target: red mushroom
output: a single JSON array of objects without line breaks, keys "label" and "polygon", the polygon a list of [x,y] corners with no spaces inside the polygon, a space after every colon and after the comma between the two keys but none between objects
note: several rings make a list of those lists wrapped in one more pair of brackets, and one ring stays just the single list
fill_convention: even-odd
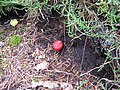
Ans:
[{"label": "red mushroom", "polygon": [[53,44],[53,49],[58,52],[62,50],[63,46],[63,42],[59,40],[56,40]]}]

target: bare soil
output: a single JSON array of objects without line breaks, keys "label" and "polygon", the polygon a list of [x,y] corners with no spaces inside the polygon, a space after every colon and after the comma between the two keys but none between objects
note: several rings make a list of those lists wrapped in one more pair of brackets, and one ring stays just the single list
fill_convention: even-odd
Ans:
[{"label": "bare soil", "polygon": [[[80,39],[75,39],[71,38],[67,35],[67,31],[64,26],[62,18],[58,17],[52,13],[51,17],[47,17],[43,20],[42,20],[37,23],[38,31],[40,34],[42,29],[44,32],[45,37],[43,38],[40,37],[42,36],[38,36],[38,40],[37,43],[39,43],[41,48],[41,44],[43,47],[43,48],[47,47],[48,42],[49,43],[51,44],[56,40],[62,40],[64,43],[64,47],[62,51],[58,54],[60,55],[59,60],[65,61],[69,61],[72,67],[73,66],[75,65],[75,67],[74,67],[76,70],[81,72],[81,70],[87,71],[91,69],[99,66],[103,64],[104,62],[105,56],[101,50],[101,46],[94,43],[93,39],[90,38],[85,36],[80,37]],[[110,68],[109,65],[106,65],[103,69],[102,71],[98,72],[95,70],[91,73],[99,77],[104,77],[109,79],[113,79],[113,73]],[[54,52],[55,54],[56,52],[52,50],[50,53]],[[48,39],[50,40],[46,40],[46,38]],[[39,20],[41,19],[40,17]],[[44,22],[41,22],[42,21]]]}]

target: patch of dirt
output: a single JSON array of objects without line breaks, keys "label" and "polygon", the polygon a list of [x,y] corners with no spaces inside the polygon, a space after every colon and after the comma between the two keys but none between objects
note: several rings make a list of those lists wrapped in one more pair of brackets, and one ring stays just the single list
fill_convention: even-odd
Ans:
[{"label": "patch of dirt", "polygon": [[[0,17],[1,15],[0,20],[0,41],[4,40],[8,35],[9,37],[9,35],[11,31],[15,31],[16,30],[17,32],[18,28],[15,28],[13,27],[9,24],[11,19],[16,19],[20,22],[19,23],[25,18],[27,17],[22,18],[24,17],[22,16],[25,16],[26,12],[25,10],[12,10],[11,12],[7,12],[3,13],[0,12]],[[20,9],[24,7],[18,5],[17,7]]]},{"label": "patch of dirt", "polygon": [[[68,72],[73,74],[75,76],[70,77],[69,82],[77,80],[80,78],[81,74],[85,74],[83,73],[88,72],[87,74],[89,74],[89,73],[96,77],[102,78],[106,78],[112,80],[114,79],[114,75],[112,70],[109,64],[104,65],[104,66],[98,73],[99,68],[98,67],[104,63],[105,56],[101,50],[101,46],[94,43],[93,39],[90,38],[85,36],[81,36],[80,39],[73,39],[69,37],[68,38],[67,32],[64,26],[65,26],[63,22],[63,18],[57,17],[52,14],[49,15],[44,17],[44,20],[40,15],[39,18],[38,22],[36,25],[38,33],[42,33],[43,35],[39,35],[36,42],[38,44],[39,42],[39,47],[41,47],[41,45],[44,49],[46,46],[47,48],[48,42],[51,46],[53,42],[58,39],[58,40],[62,40],[64,43],[64,47],[62,51],[58,53],[52,50],[47,54],[49,54],[53,56],[56,54],[57,54],[60,56],[56,59],[58,60],[53,61],[52,65],[50,69],[54,68],[53,67],[58,69],[61,71],[63,71]],[[62,76],[58,75],[56,79],[54,75],[54,80],[55,80],[59,80],[57,79]],[[76,79],[70,79],[74,77]],[[64,78],[66,77],[64,76],[63,76]],[[44,35],[44,39],[43,38]]]},{"label": "patch of dirt", "polygon": [[[79,39],[75,39],[73,40],[72,38],[68,37],[67,32],[65,29],[62,19],[54,16],[52,18],[48,16],[41,22],[41,17],[39,17],[40,22],[39,20],[37,24],[38,25],[36,25],[38,29],[37,29],[40,34],[43,29],[44,40],[39,35],[37,43],[39,43],[41,48],[41,45],[47,47],[47,43],[50,42],[50,44],[52,44],[54,40],[62,40],[64,43],[64,47],[62,51],[58,54],[60,55],[59,60],[63,61],[69,61],[71,66],[73,66],[75,65],[74,69],[77,71],[81,72],[84,71],[89,71],[89,70],[99,66],[103,64],[104,63],[105,55],[101,52],[100,48],[101,50],[100,46],[96,45],[93,40],[88,37],[84,36],[83,36]],[[105,78],[112,79],[114,78],[113,73],[109,65],[105,65],[105,67],[99,72],[97,72],[98,69],[93,70],[92,74],[101,78]],[[51,51],[52,52],[56,53],[57,52]],[[47,40],[48,38],[48,42]]]}]

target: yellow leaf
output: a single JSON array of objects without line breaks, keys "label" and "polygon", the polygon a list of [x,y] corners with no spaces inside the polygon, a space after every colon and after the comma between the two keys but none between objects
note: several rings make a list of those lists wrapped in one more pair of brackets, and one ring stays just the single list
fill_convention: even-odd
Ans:
[{"label": "yellow leaf", "polygon": [[13,19],[10,21],[10,25],[14,26],[15,27],[18,23],[17,19]]}]

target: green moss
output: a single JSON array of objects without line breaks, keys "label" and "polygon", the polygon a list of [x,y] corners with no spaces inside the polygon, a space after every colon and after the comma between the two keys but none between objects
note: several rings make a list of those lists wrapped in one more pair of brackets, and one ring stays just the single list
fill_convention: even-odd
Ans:
[{"label": "green moss", "polygon": [[8,45],[9,44],[11,46],[17,46],[21,43],[22,39],[21,37],[17,35],[14,35],[10,37]]}]

